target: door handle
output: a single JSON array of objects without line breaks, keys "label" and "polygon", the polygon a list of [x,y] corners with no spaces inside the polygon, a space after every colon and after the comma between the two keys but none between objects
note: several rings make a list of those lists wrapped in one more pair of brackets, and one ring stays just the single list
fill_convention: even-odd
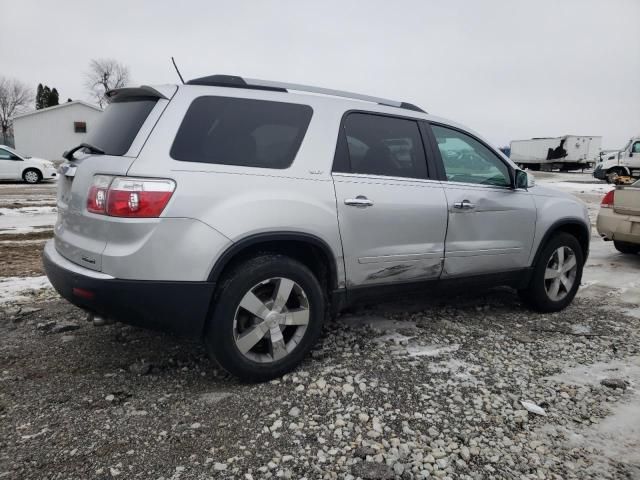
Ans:
[{"label": "door handle", "polygon": [[458,209],[469,210],[473,209],[477,206],[475,204],[470,202],[467,200],[462,200],[464,201],[456,202],[454,204],[454,208]]},{"label": "door handle", "polygon": [[373,201],[369,200],[366,196],[360,195],[359,194],[356,198],[346,199],[344,201],[345,205],[352,206],[360,207],[361,208],[373,206]]}]

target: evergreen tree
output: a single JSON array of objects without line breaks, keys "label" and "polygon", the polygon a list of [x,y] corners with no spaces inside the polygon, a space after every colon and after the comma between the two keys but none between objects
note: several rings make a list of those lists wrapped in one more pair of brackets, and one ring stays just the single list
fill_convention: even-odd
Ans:
[{"label": "evergreen tree", "polygon": [[59,105],[59,96],[58,92],[56,88],[52,88],[50,96],[49,99],[48,106],[52,106]]},{"label": "evergreen tree", "polygon": [[35,105],[36,109],[42,109],[43,107],[43,87],[42,83],[39,83],[37,87],[37,91],[35,101]]},{"label": "evergreen tree", "polygon": [[42,98],[42,107],[40,108],[46,108],[49,106],[49,102],[51,94],[51,90],[50,89],[46,84],[43,89]]}]

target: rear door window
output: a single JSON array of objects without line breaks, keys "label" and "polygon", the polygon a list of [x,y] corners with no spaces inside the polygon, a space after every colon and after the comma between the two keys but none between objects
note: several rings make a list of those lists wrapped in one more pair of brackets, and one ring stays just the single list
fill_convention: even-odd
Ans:
[{"label": "rear door window", "polygon": [[156,104],[158,99],[153,97],[129,97],[112,102],[104,111],[96,128],[91,129],[83,141],[99,148],[108,155],[121,156],[126,154],[138,133],[141,127]]},{"label": "rear door window", "polygon": [[312,108],[306,105],[249,99],[207,96],[195,99],[187,111],[172,146],[170,154],[175,160],[204,163],[280,169],[288,168],[293,162],[307,130],[312,114]]},{"label": "rear door window", "polygon": [[365,113],[351,113],[344,120],[342,133],[346,139],[341,141],[342,144],[346,143],[347,149],[339,145],[338,149],[348,156],[348,162],[338,161],[342,166],[334,166],[334,170],[360,174],[416,178],[425,178],[427,174],[426,157],[418,123],[413,120]]}]

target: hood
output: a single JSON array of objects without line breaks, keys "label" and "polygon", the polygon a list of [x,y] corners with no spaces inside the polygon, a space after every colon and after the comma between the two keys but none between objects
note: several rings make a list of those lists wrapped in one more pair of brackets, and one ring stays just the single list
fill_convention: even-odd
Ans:
[{"label": "hood", "polygon": [[23,157],[25,161],[28,161],[41,164],[51,164],[55,163],[50,160],[40,158],[36,157],[31,157],[29,158]]},{"label": "hood", "polygon": [[555,188],[551,186],[536,184],[535,186],[530,188],[529,190],[532,194],[540,196],[557,197],[573,199],[580,201],[577,197],[568,192]]}]

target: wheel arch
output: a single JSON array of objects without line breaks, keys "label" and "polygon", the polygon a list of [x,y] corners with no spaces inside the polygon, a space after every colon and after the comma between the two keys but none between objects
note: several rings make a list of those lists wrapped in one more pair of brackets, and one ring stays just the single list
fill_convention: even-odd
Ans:
[{"label": "wheel arch", "polygon": [[25,168],[24,168],[21,174],[21,178],[23,178],[23,180],[26,173],[26,172],[30,171],[34,171],[38,173],[41,179],[43,178],[43,172],[38,168],[34,166],[29,166]]},{"label": "wheel arch", "polygon": [[580,244],[585,262],[589,253],[590,227],[585,224],[581,219],[563,219],[555,222],[547,229],[537,248],[535,256],[532,264],[534,267],[537,263],[544,247],[553,236],[559,233],[566,233],[570,234],[576,238]]},{"label": "wheel arch", "polygon": [[325,282],[329,292],[337,288],[338,284],[338,271],[336,263],[336,257],[327,243],[316,235],[300,232],[276,231],[278,232],[267,232],[251,235],[235,242],[222,253],[215,263],[208,277],[209,282],[217,283],[225,270],[243,260],[261,252],[278,253],[288,255],[306,265],[316,274],[321,282]]},{"label": "wheel arch", "polygon": [[612,166],[606,169],[606,175],[612,173],[617,170],[623,170],[626,175],[630,175],[631,172],[630,172],[629,168],[623,165],[615,165],[617,166]]}]

